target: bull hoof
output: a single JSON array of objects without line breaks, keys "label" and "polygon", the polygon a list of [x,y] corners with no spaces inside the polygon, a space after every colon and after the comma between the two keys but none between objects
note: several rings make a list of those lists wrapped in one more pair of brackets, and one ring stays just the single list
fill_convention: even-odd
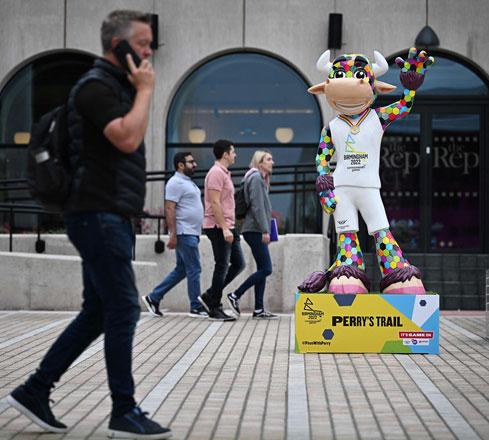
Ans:
[{"label": "bull hoof", "polygon": [[395,294],[422,294],[426,293],[424,286],[421,280],[421,274],[418,268],[414,266],[408,266],[396,270],[384,277],[381,282],[380,289],[382,293]]},{"label": "bull hoof", "polygon": [[362,282],[358,279],[352,278],[347,278],[346,276],[342,276],[337,278],[333,278],[330,283],[328,288],[328,292],[336,294],[360,294],[367,293],[368,291]]},{"label": "bull hoof", "polygon": [[343,265],[335,267],[331,272],[328,272],[328,277],[329,283],[328,292],[336,294],[358,294],[367,293],[370,287],[370,283],[365,273],[365,272],[354,266]]},{"label": "bull hoof", "polygon": [[299,291],[306,293],[316,293],[321,291],[324,287],[327,281],[327,272],[323,271],[315,271],[308,275],[301,285],[298,286]]}]

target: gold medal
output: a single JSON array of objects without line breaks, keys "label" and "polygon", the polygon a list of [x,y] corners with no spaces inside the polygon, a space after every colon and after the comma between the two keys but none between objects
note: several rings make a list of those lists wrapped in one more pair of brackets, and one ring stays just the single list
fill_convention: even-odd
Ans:
[{"label": "gold medal", "polygon": [[339,119],[343,120],[346,124],[350,126],[350,133],[354,135],[358,134],[360,131],[360,125],[366,118],[369,114],[371,110],[369,107],[363,114],[359,119],[357,123],[358,124],[353,124],[349,119],[349,118],[344,115],[338,115]]}]

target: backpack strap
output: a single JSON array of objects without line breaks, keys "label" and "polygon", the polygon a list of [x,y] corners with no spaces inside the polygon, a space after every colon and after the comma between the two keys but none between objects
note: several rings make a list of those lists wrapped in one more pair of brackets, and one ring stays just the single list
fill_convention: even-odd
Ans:
[{"label": "backpack strap", "polygon": [[250,178],[257,173],[258,173],[257,169],[256,171],[254,171],[247,176],[244,177],[242,181],[243,186],[243,190],[246,204],[249,208],[250,203],[249,201],[249,197],[248,193],[250,191],[246,188],[249,188],[249,184],[247,185],[245,184],[249,183]]},{"label": "backpack strap", "polygon": [[[71,90],[69,97],[69,101],[73,98],[73,105],[76,97],[82,87],[88,83],[92,81],[99,81],[101,82],[110,88],[118,95],[120,95],[122,88],[118,81],[102,69],[96,66],[89,70],[86,74],[82,76]],[[76,111],[76,108],[73,109]]]},{"label": "backpack strap", "polygon": [[[83,119],[76,109],[75,101],[78,94],[83,86],[92,81],[98,81],[103,83],[116,93],[120,98],[122,91],[122,87],[119,82],[100,67],[94,66],[85,74],[80,78],[70,91],[67,104],[67,122],[70,141],[69,142],[69,159],[71,168],[75,176],[80,176],[83,172],[82,153],[83,139]],[[79,183],[76,177],[73,182],[75,186]]]}]

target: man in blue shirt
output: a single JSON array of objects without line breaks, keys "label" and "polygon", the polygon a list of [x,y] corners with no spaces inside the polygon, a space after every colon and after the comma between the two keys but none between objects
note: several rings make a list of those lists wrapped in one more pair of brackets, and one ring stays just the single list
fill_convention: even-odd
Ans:
[{"label": "man in blue shirt", "polygon": [[157,317],[162,317],[163,313],[159,309],[159,305],[164,295],[187,276],[188,295],[190,300],[190,317],[207,317],[208,315],[198,300],[200,293],[200,278],[201,270],[199,250],[199,244],[204,213],[201,198],[201,191],[191,178],[197,166],[196,162],[190,152],[180,152],[175,154],[174,159],[175,174],[168,181],[165,191],[165,208],[166,220],[169,232],[169,240],[166,246],[170,249],[176,249],[176,267],[166,277],[149,295],[143,297],[143,301],[151,314]]}]

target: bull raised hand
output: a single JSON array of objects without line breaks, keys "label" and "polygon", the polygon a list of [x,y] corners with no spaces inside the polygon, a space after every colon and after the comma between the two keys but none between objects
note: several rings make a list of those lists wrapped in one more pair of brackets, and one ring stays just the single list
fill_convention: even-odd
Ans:
[{"label": "bull raised hand", "polygon": [[400,57],[395,58],[395,63],[401,68],[400,79],[401,83],[406,89],[413,90],[417,90],[423,83],[427,69],[434,63],[434,58],[430,56],[428,57],[425,51],[421,51],[418,55],[416,48],[411,48],[408,54],[408,57],[406,61]]}]

